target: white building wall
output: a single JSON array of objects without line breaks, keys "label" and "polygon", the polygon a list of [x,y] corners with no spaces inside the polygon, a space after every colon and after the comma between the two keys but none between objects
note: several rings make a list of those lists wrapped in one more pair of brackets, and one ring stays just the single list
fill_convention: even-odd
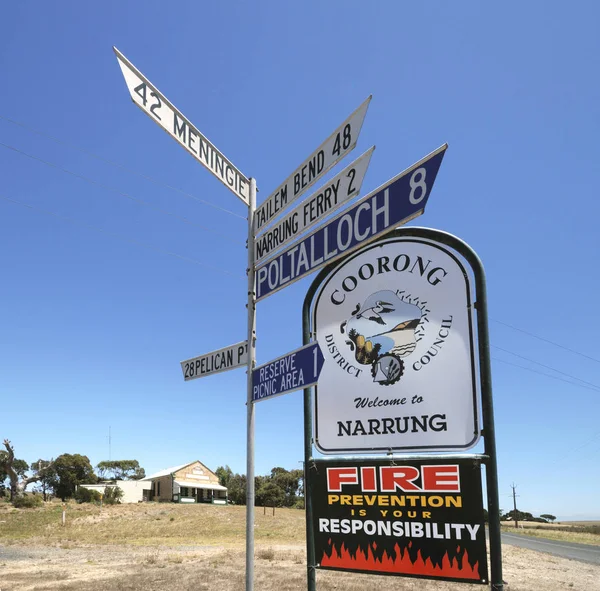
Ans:
[{"label": "white building wall", "polygon": [[124,495],[120,503],[135,503],[143,501],[143,491],[145,490],[149,491],[152,486],[152,482],[139,480],[140,481],[126,481],[120,480],[112,484],[79,485],[82,487],[97,491],[103,494],[106,487],[117,486],[123,490]]}]

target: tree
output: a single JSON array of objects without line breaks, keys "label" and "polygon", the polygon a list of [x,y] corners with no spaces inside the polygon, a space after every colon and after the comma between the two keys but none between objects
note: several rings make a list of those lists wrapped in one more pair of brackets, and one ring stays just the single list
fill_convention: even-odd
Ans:
[{"label": "tree", "polygon": [[23,494],[28,485],[39,480],[44,476],[45,471],[41,471],[29,477],[24,476],[29,469],[29,465],[23,460],[15,458],[14,447],[8,439],[3,440],[6,451],[0,452],[0,472],[5,473],[3,481],[8,477],[10,480],[10,491],[11,501],[14,502],[16,498]]},{"label": "tree", "polygon": [[278,506],[293,507],[298,499],[302,494],[303,471],[299,469],[288,471],[280,467],[272,468],[270,478],[271,482],[283,491],[283,497],[281,502]]},{"label": "tree", "polygon": [[63,501],[73,496],[78,484],[94,484],[98,480],[88,457],[78,454],[61,454],[54,462],[48,471],[48,482],[56,496],[60,497]]},{"label": "tree", "polygon": [[38,483],[34,490],[42,493],[44,502],[48,500],[48,494],[51,489],[47,468],[50,466],[51,462],[47,460],[39,459],[36,461],[31,463],[30,470],[36,475],[40,475]]},{"label": "tree", "polygon": [[518,510],[515,512],[514,508],[502,517],[503,520],[509,520],[514,521],[516,516],[516,521],[533,521],[536,519],[531,513]]},{"label": "tree", "polygon": [[263,477],[257,477],[255,487],[256,491],[255,496],[255,504],[259,506],[279,507],[284,506],[285,500],[285,494],[284,490],[268,477],[261,476]]},{"label": "tree", "polygon": [[113,461],[103,461],[98,464],[97,467],[99,478],[105,480],[139,480],[145,478],[145,471],[139,464],[138,460],[115,460]]},{"label": "tree", "polygon": [[215,474],[219,479],[220,484],[228,488],[230,479],[233,477],[233,473],[230,467],[227,465],[224,467],[220,466],[215,470]]},{"label": "tree", "polygon": [[246,500],[247,488],[246,484],[247,482],[246,475],[233,474],[228,483],[228,497],[231,502],[240,505],[246,505]]},{"label": "tree", "polygon": [[120,487],[116,486],[107,486],[104,490],[104,502],[110,505],[115,504],[119,504],[124,495],[124,491]]},{"label": "tree", "polygon": [[[303,505],[303,481],[304,475],[303,470],[297,469],[289,471],[281,467],[274,467],[269,475],[255,477],[255,504],[259,506],[291,507]],[[220,484],[228,489],[228,497],[230,501],[236,504],[246,505],[246,476],[234,473],[228,465],[224,467],[220,466],[214,472],[219,478]]]},{"label": "tree", "polygon": [[228,489],[228,497],[229,501],[235,504],[242,505],[246,505],[246,475],[234,474],[230,467],[227,464],[225,467],[219,466],[215,471],[215,473],[219,479],[220,484]]},{"label": "tree", "polygon": [[552,522],[556,520],[556,516],[549,514],[541,514],[540,517],[547,520]]}]

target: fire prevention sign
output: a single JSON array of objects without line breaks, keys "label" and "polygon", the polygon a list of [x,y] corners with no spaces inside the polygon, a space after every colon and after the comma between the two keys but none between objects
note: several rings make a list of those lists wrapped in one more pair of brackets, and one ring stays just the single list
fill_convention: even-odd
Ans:
[{"label": "fire prevention sign", "polygon": [[431,460],[406,461],[398,460],[316,460],[311,473],[311,491],[317,566],[327,569],[450,580],[487,584],[488,578],[480,464],[473,459],[455,459],[449,461]]}]

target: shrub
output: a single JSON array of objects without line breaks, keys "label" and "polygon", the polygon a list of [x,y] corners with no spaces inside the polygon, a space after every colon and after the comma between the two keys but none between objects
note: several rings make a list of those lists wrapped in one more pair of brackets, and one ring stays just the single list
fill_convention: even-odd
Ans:
[{"label": "shrub", "polygon": [[79,486],[76,491],[74,496],[75,500],[79,503],[99,503],[101,499],[101,494],[97,490],[89,489]]},{"label": "shrub", "polygon": [[123,491],[120,487],[116,486],[106,486],[103,499],[104,503],[111,505],[120,503],[124,495]]},{"label": "shrub", "polygon": [[43,506],[43,500],[41,496],[34,494],[30,495],[20,495],[15,498],[13,502],[13,506],[19,508],[37,508]]},{"label": "shrub", "polygon": [[259,547],[256,552],[256,556],[260,559],[272,561],[275,557],[275,552],[273,548],[271,547]]}]

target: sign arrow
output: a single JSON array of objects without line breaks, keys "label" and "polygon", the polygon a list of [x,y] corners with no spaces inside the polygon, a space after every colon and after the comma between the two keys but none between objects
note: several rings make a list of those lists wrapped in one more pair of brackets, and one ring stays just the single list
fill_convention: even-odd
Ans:
[{"label": "sign arrow", "polygon": [[256,210],[255,221],[255,234],[262,229],[267,227],[275,218],[307,189],[351,151],[356,145],[371,98],[370,95],[301,165],[272,193],[265,200]]},{"label": "sign arrow", "polygon": [[255,239],[255,264],[257,265],[304,233],[338,209],[344,204],[358,196],[375,147],[372,147],[328,182],[317,192],[305,200]]},{"label": "sign arrow", "polygon": [[249,181],[198,129],[148,80],[117,48],[113,47],[130,94],[134,103],[169,134],[247,205],[249,204]]},{"label": "sign arrow", "polygon": [[247,364],[248,353],[247,340],[191,359],[180,362],[185,381],[199,378],[236,368]]},{"label": "sign arrow", "polygon": [[363,198],[318,229],[257,267],[256,274],[257,302],[318,269],[345,256],[392,229],[406,223],[423,213],[448,145],[444,145]]},{"label": "sign arrow", "polygon": [[252,377],[253,384],[252,401],[256,402],[309,387],[316,385],[324,363],[324,357],[318,343],[313,342],[259,367],[253,370]]}]

